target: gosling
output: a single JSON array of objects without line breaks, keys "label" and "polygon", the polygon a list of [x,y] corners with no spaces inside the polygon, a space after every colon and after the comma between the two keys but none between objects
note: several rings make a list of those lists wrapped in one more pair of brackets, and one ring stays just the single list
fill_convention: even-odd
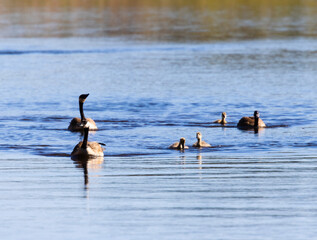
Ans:
[{"label": "gosling", "polygon": [[227,112],[222,112],[222,119],[219,119],[213,122],[214,123],[218,123],[224,125],[228,122],[225,120],[227,116],[226,113]]},{"label": "gosling", "polygon": [[206,147],[210,147],[212,146],[204,141],[202,141],[202,134],[199,132],[196,133],[197,142],[193,144],[193,147],[199,148]]},{"label": "gosling", "polygon": [[190,148],[187,146],[185,146],[185,140],[186,142],[185,138],[181,137],[179,142],[176,142],[169,146],[170,149],[173,149],[182,150]]}]

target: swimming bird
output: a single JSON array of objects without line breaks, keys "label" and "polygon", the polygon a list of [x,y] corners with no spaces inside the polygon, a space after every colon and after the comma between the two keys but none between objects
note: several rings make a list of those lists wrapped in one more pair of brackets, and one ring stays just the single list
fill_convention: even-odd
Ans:
[{"label": "swimming bird", "polygon": [[185,140],[186,142],[185,138],[181,137],[179,142],[176,142],[169,146],[170,149],[176,149],[181,150],[190,148],[187,146],[185,146]]},{"label": "swimming bird", "polygon": [[240,120],[237,125],[238,128],[244,129],[259,128],[266,127],[265,123],[260,119],[260,115],[258,111],[254,111],[254,116],[252,117],[242,117]]},{"label": "swimming bird", "polygon": [[214,123],[218,123],[223,125],[227,123],[227,121],[225,120],[227,116],[226,113],[227,112],[222,112],[222,119],[219,119],[213,122]]},{"label": "swimming bird", "polygon": [[196,133],[197,142],[194,144],[193,143],[193,147],[201,148],[204,147],[210,147],[212,146],[204,141],[202,141],[202,134],[199,132]]},{"label": "swimming bird", "polygon": [[83,105],[85,101],[89,94],[83,94],[79,96],[79,109],[81,117],[81,118],[76,117],[74,118],[73,118],[68,127],[68,130],[73,131],[83,131],[84,127],[83,121],[87,121],[87,123],[85,125],[91,130],[97,130],[97,128],[96,124],[93,119],[85,117],[83,109]]},{"label": "swimming bird", "polygon": [[[89,126],[88,128],[86,124],[84,127],[84,137],[83,141],[80,141],[74,148],[71,154],[71,157],[74,158],[79,157],[77,158],[84,157],[103,157],[104,155],[103,150],[104,152],[104,149],[101,145],[100,143],[94,142],[88,142]],[[104,145],[106,144],[102,144],[102,145]]]}]

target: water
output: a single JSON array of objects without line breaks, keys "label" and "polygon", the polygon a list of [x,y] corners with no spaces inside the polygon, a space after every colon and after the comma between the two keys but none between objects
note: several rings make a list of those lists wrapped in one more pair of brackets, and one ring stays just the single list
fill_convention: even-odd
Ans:
[{"label": "water", "polygon": [[[163,2],[161,6],[149,1],[139,1],[134,7],[128,3],[117,4],[112,2],[69,3],[64,6],[61,0],[52,5],[34,1],[32,6],[14,1],[2,5],[0,44],[1,82],[0,150],[1,234],[3,239],[57,238],[62,239],[110,238],[118,239],[311,239],[316,236],[317,159],[316,89],[317,53],[315,3],[308,1],[285,1],[255,5],[241,0],[234,4],[229,2],[208,4],[203,1],[175,3]],[[85,114],[96,121],[99,131],[90,134],[89,140],[106,143],[105,157],[85,164],[71,160],[69,155],[73,148],[82,138],[80,134],[66,131],[72,117],[79,116],[78,96],[83,93],[90,93],[84,106]],[[254,110],[258,110],[268,127],[256,133],[237,129],[236,124],[242,116],[251,116]],[[169,145],[185,136],[188,147],[194,143],[197,130],[201,132],[205,141],[213,145],[211,149],[189,149],[183,152],[168,149]],[[229,123],[224,127],[211,123],[227,111]]]}]

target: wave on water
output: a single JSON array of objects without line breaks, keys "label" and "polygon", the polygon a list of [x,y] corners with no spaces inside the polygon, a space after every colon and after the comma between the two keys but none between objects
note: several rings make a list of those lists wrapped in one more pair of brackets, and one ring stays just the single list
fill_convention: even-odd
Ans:
[{"label": "wave on water", "polygon": [[[43,144],[32,145],[14,144],[0,144],[0,150],[11,150],[26,151],[36,154],[34,155],[48,156],[69,157],[70,155],[71,154],[56,151],[52,150],[59,146],[55,146]],[[60,146],[58,147],[63,147],[61,146]]]},{"label": "wave on water", "polygon": [[306,147],[317,147],[317,142],[309,142],[305,143],[295,143],[294,142],[293,147],[305,148]]},{"label": "wave on water", "polygon": [[[122,48],[100,49],[94,49],[86,50],[76,49],[72,50],[54,49],[46,49],[39,50],[35,49],[27,50],[0,50],[0,55],[11,55],[42,54],[57,55],[62,54],[60,55],[79,54],[107,54],[111,53],[130,52],[143,52],[164,51],[181,51],[187,49],[184,47],[143,47],[137,48],[133,47],[135,48]],[[196,49],[191,49],[194,50]]]},{"label": "wave on water", "polygon": [[33,54],[75,54],[81,54],[100,53],[109,53],[118,52],[118,50],[112,49],[110,50],[2,50],[0,51],[0,55],[14,55]]}]

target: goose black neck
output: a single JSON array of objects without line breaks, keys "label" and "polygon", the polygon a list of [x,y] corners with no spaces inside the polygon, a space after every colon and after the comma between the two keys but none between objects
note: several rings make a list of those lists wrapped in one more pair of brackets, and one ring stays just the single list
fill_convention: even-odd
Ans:
[{"label": "goose black neck", "polygon": [[82,121],[86,119],[84,114],[83,107],[83,102],[79,102],[79,106],[81,118],[81,122]]},{"label": "goose black neck", "polygon": [[202,142],[201,138],[196,139],[198,140],[197,143],[199,147],[201,146],[201,142]]},{"label": "goose black neck", "polygon": [[255,120],[254,123],[254,128],[258,128],[259,126],[259,117],[255,116],[254,119]]},{"label": "goose black neck", "polygon": [[88,142],[88,138],[89,128],[84,128],[84,137],[83,142],[81,147],[82,149],[86,149],[87,147]]},{"label": "goose black neck", "polygon": [[185,145],[183,141],[180,141],[179,145],[178,146],[179,149],[184,149],[184,145]]}]

